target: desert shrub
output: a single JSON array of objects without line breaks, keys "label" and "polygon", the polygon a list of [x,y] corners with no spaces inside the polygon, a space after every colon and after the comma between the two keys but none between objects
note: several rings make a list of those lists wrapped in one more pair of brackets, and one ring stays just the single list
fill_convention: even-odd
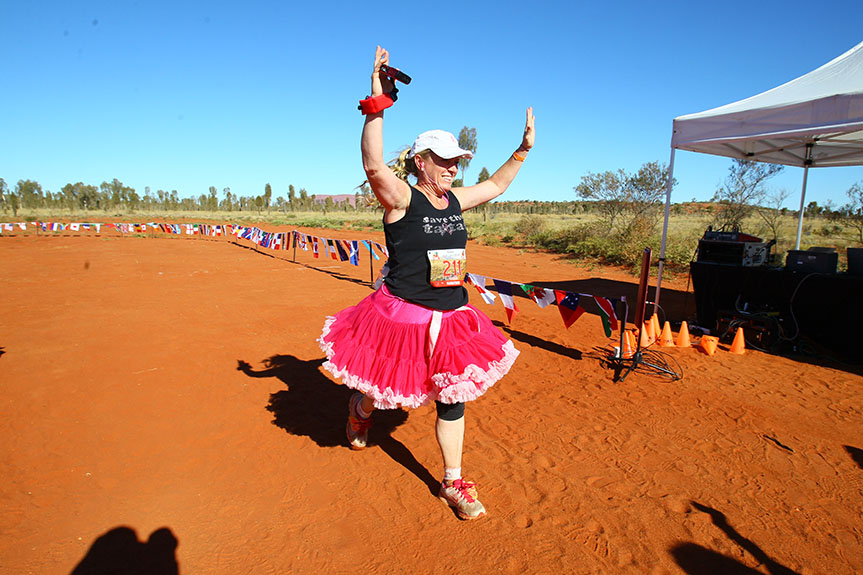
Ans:
[{"label": "desert shrub", "polygon": [[546,221],[542,216],[536,215],[525,215],[515,224],[514,231],[518,234],[526,238],[531,238],[543,232],[546,228]]},{"label": "desert shrub", "polygon": [[556,230],[550,230],[539,232],[531,238],[534,245],[540,248],[562,253],[571,252],[570,247],[577,244],[582,241],[601,233],[600,224],[593,222]]}]

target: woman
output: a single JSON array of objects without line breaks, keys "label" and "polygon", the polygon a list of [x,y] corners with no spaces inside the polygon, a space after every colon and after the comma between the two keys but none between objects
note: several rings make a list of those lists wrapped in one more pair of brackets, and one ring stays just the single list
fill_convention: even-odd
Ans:
[{"label": "woman", "polygon": [[[347,434],[351,449],[365,449],[372,410],[422,406],[435,399],[437,409],[436,436],[443,457],[444,473],[439,495],[463,519],[477,519],[486,513],[478,498],[475,484],[462,479],[461,468],[464,433],[464,402],[475,399],[507,373],[519,353],[482,312],[468,304],[467,290],[460,284],[465,275],[467,233],[461,213],[501,195],[513,180],[534,142],[534,117],[529,107],[522,143],[513,154],[488,180],[473,186],[452,189],[460,158],[472,158],[472,152],[460,148],[454,135],[437,129],[420,134],[407,154],[404,168],[418,179],[415,187],[396,176],[383,159],[383,111],[367,113],[361,139],[363,164],[371,189],[385,210],[383,219],[390,267],[382,287],[358,304],[327,318],[319,343],[328,357],[323,367],[357,391],[350,399]],[[390,62],[387,50],[377,47],[372,78],[372,97],[380,96],[395,86],[379,69]]]}]

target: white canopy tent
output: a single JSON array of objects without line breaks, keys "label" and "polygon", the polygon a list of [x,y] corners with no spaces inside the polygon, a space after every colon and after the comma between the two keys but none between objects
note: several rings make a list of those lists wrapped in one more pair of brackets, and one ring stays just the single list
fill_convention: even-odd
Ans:
[{"label": "white canopy tent", "polygon": [[799,250],[808,172],[809,167],[863,166],[863,41],[853,48],[820,68],[780,86],[743,100],[702,112],[678,117],[674,120],[656,298],[658,304],[667,238],[675,153],[677,149],[804,168],[796,244]]}]

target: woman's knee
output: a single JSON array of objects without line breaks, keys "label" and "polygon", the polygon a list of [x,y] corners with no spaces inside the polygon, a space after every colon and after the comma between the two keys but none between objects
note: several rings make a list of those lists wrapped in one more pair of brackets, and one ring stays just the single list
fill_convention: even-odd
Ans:
[{"label": "woman's knee", "polygon": [[455,421],[462,418],[465,413],[465,404],[461,402],[450,404],[446,404],[436,400],[436,409],[438,418],[445,421]]}]

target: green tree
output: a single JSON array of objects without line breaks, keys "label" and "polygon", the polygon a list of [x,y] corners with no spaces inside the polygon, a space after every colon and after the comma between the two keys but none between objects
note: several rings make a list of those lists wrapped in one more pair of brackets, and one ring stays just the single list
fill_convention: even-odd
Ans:
[{"label": "green tree", "polygon": [[[477,149],[477,138],[476,129],[465,126],[460,131],[458,139],[459,147],[465,150],[468,150],[475,153]],[[462,177],[461,179],[462,183],[466,180],[465,173],[470,163],[471,159],[469,158],[461,158],[459,161],[459,165],[461,169]]]},{"label": "green tree", "polygon": [[269,211],[272,195],[272,187],[268,182],[265,186],[264,197],[263,195],[264,203],[264,207]]},{"label": "green tree", "polygon": [[723,185],[718,188],[711,200],[717,203],[713,221],[714,226],[721,230],[739,230],[742,223],[753,211],[757,205],[762,204],[767,194],[766,182],[784,169],[784,166],[746,160],[735,159],[729,169],[729,173]]},{"label": "green tree", "polygon": [[[771,192],[766,194],[763,205],[756,206],[756,211],[761,218],[768,232],[772,237],[773,240],[778,240],[780,235],[782,220],[784,213],[782,205],[791,194],[787,189],[783,188],[779,190]],[[813,202],[809,205],[814,204],[817,208],[817,203]]]},{"label": "green tree", "polygon": [[293,185],[289,183],[289,190],[288,203],[289,201],[291,211],[296,211],[297,205],[297,199],[295,189]]},{"label": "green tree", "polygon": [[816,217],[820,215],[824,210],[824,208],[818,205],[817,201],[810,201],[807,205],[805,209],[805,215],[808,217]]},{"label": "green tree", "polygon": [[209,190],[209,197],[206,198],[206,210],[212,212],[216,211],[218,208],[218,189],[214,186],[210,186],[208,192]]},{"label": "green tree", "polygon": [[41,185],[37,182],[29,180],[20,180],[16,186],[16,193],[20,200],[21,207],[25,209],[34,209],[40,207],[43,199],[43,191]]},{"label": "green tree", "polygon": [[0,177],[0,207],[2,207],[4,214],[9,207],[11,207],[8,187],[4,179]]},{"label": "green tree", "polygon": [[70,210],[79,209],[88,210],[97,203],[99,191],[94,185],[87,185],[81,182],[73,184],[68,184],[61,189],[64,198],[66,207]]},{"label": "green tree", "polygon": [[596,174],[589,172],[581,178],[581,182],[573,189],[581,198],[595,202],[602,218],[609,230],[614,229],[618,219],[626,207],[626,182],[628,178],[623,169]]},{"label": "green tree", "polygon": [[846,193],[851,201],[839,210],[844,220],[858,231],[858,241],[863,243],[863,181],[851,185]]},{"label": "green tree", "polygon": [[481,183],[489,179],[491,177],[490,176],[489,172],[485,166],[481,169],[481,170],[477,180],[477,183]]},{"label": "green tree", "polygon": [[134,194],[134,189],[125,185],[114,177],[111,183],[103,182],[100,186],[102,193],[107,200],[107,207],[117,209],[121,208],[128,203],[132,194]]},{"label": "green tree", "polygon": [[222,205],[223,209],[229,212],[233,211],[233,207],[234,199],[232,195],[230,187],[226,187],[222,189],[225,196]]}]

